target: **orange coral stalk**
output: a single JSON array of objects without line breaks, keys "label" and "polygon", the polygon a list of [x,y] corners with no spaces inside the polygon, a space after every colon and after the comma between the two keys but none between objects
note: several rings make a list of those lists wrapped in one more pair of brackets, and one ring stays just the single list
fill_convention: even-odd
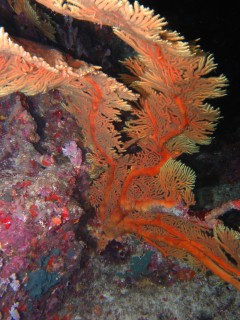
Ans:
[{"label": "orange coral stalk", "polygon": [[[165,223],[162,219],[165,215],[162,213],[157,215],[157,217],[152,220],[148,219],[133,219],[126,217],[123,223],[129,231],[141,236],[148,242],[160,250],[162,250],[162,246],[157,243],[164,243],[171,247],[178,248],[182,250],[186,250],[188,252],[194,257],[202,262],[207,268],[211,270],[220,277],[226,281],[232,284],[240,290],[240,270],[236,266],[228,264],[229,262],[221,258],[214,253],[217,251],[218,244],[216,240],[213,247],[206,248],[199,240],[198,238],[198,242],[193,240],[189,239],[189,235],[181,232],[172,226]],[[158,227],[166,231],[168,235],[163,235],[159,229],[159,233],[144,230],[143,227],[147,226],[151,226]],[[204,233],[200,231],[199,234],[199,239],[202,235],[202,239],[204,239]],[[211,243],[209,240],[209,245]]]}]

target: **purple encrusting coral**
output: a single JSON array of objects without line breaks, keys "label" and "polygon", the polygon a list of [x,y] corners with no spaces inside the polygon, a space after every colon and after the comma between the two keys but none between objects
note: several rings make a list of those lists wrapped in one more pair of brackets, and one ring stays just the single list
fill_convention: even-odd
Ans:
[{"label": "purple encrusting coral", "polygon": [[75,141],[71,141],[63,146],[65,147],[63,149],[62,147],[63,154],[68,157],[70,161],[74,167],[77,172],[82,169],[83,169],[82,162],[82,152],[80,148],[79,149]]},{"label": "purple encrusting coral", "polygon": [[[21,319],[32,319],[32,313],[35,319],[45,319],[61,302],[61,295],[72,273],[79,268],[82,246],[76,239],[74,231],[77,223],[83,212],[80,206],[72,197],[75,188],[80,187],[81,167],[80,151],[73,137],[78,141],[77,127],[75,120],[62,109],[59,101],[55,96],[45,95],[40,95],[26,101],[22,95],[14,94],[0,100],[0,131],[2,138],[0,142],[1,174],[0,197],[0,295],[1,303],[0,314],[3,319]],[[71,162],[62,153],[63,145],[76,145],[78,152],[77,170]],[[51,126],[53,122],[56,129],[51,132]]]}]

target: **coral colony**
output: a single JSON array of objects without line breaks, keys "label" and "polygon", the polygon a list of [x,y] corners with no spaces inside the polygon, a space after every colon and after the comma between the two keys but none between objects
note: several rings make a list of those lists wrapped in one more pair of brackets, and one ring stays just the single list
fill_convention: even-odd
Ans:
[{"label": "coral colony", "polygon": [[[47,38],[56,43],[54,33],[56,28],[43,9],[42,5],[61,15],[112,28],[114,34],[131,47],[135,53],[122,62],[128,73],[121,75],[121,82],[103,73],[99,67],[66,55],[55,48],[8,34],[2,26],[0,30],[0,86],[1,106],[1,159],[2,165],[0,227],[0,247],[2,253],[0,275],[1,295],[5,305],[3,312],[9,312],[15,320],[19,313],[29,308],[34,308],[34,300],[68,277],[65,270],[70,274],[76,267],[81,255],[81,245],[74,238],[74,232],[83,212],[73,195],[76,193],[75,182],[81,178],[84,194],[91,183],[85,198],[96,211],[98,222],[91,232],[97,240],[99,252],[111,241],[132,234],[158,249],[165,256],[173,256],[188,262],[191,267],[209,269],[223,280],[240,289],[239,233],[221,224],[218,217],[231,208],[240,209],[239,200],[233,200],[209,213],[204,220],[192,219],[187,213],[188,206],[195,204],[193,190],[196,174],[177,158],[185,153],[191,154],[199,151],[199,146],[209,144],[219,116],[219,111],[205,101],[225,95],[226,77],[212,75],[216,67],[212,55],[205,54],[198,46],[188,45],[180,35],[165,28],[166,22],[151,10],[142,6],[136,0],[132,5],[126,0],[38,0],[35,4],[26,0],[9,1],[16,14],[23,15]],[[10,290],[12,299],[17,291],[20,303],[11,304],[3,295]],[[65,34],[70,47],[78,36],[74,32],[71,39]],[[45,136],[41,149],[35,147],[39,142],[40,136]],[[41,118],[47,120],[41,127]],[[84,146],[79,145],[83,135]],[[28,101],[36,108],[33,112]],[[66,109],[59,111],[59,104]],[[56,156],[60,159],[56,165]],[[84,167],[82,150],[84,150]],[[27,304],[30,296],[32,302]],[[46,246],[46,238],[50,239]]]}]

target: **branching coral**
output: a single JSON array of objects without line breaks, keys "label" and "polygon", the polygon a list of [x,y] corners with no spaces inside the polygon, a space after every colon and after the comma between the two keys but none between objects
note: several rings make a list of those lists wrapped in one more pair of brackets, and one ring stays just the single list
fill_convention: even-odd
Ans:
[{"label": "branching coral", "polygon": [[[210,74],[216,67],[212,55],[207,55],[197,47],[191,47],[176,33],[164,29],[166,22],[150,10],[141,6],[136,1],[132,6],[128,1],[92,0],[74,0],[68,1],[38,0],[36,1],[59,13],[95,23],[111,26],[116,34],[136,51],[137,55],[123,62],[133,75],[123,75],[122,79],[141,96],[132,108],[127,100],[135,101],[139,97],[117,81],[108,77],[94,67],[83,62],[68,59],[57,51],[20,39],[12,40],[1,28],[0,93],[4,95],[19,90],[29,95],[57,88],[66,96],[66,109],[74,114],[83,130],[87,144],[91,147],[92,153],[89,159],[92,165],[92,176],[94,180],[89,192],[90,203],[97,209],[101,224],[98,233],[100,247],[105,245],[107,241],[132,232],[159,249],[165,255],[172,255],[188,261],[193,265],[199,266],[199,262],[226,281],[240,289],[239,233],[221,226],[210,227],[197,221],[193,222],[173,215],[173,208],[181,202],[188,206],[194,203],[193,187],[196,176],[192,170],[176,159],[183,153],[193,153],[198,151],[199,145],[209,144],[220,112],[205,102],[204,100],[223,96],[226,79],[223,75],[217,77]],[[120,121],[120,114],[125,111],[131,111],[132,118],[125,123],[123,131],[127,134],[128,139],[122,139],[122,135],[117,131],[115,123]],[[137,146],[136,152],[126,152],[130,146]],[[38,77],[41,81],[35,82]]]}]

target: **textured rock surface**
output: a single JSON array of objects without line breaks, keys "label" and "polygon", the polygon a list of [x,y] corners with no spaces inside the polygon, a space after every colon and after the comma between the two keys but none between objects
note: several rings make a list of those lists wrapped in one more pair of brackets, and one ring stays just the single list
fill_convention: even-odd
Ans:
[{"label": "textured rock surface", "polygon": [[[48,101],[48,108],[43,112],[48,113],[48,120],[43,120],[41,130],[34,118],[41,119],[41,104],[45,104],[49,96],[40,96],[33,98],[31,108],[21,95],[13,95],[0,100],[0,112],[1,116],[0,129],[2,138],[0,142],[1,157],[0,166],[1,173],[0,196],[0,284],[1,310],[4,320],[9,314],[15,319],[21,316],[32,319],[30,315],[34,314],[34,319],[43,319],[60,303],[63,290],[73,272],[78,269],[81,256],[82,247],[75,237],[75,226],[83,212],[77,201],[73,200],[72,195],[75,188],[79,183],[79,167],[77,171],[67,157],[62,156],[61,145],[68,141],[69,136],[64,133],[66,126],[75,124],[73,118],[65,119],[59,104]],[[49,134],[51,121],[55,121],[59,114],[64,125],[60,126],[52,134],[58,134],[57,138]]]}]

